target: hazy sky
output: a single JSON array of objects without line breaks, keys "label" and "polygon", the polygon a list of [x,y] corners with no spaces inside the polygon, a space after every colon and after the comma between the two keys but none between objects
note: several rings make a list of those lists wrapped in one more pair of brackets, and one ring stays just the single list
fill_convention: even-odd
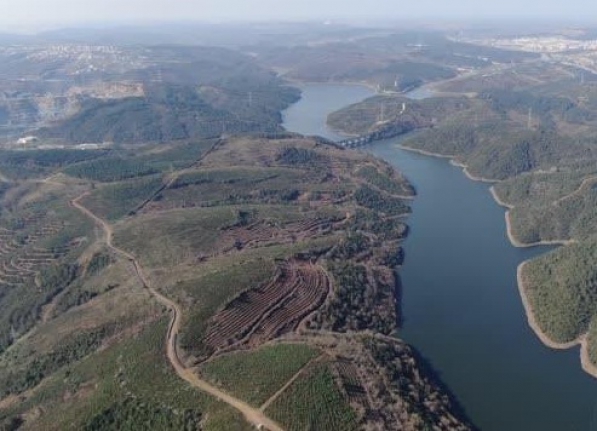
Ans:
[{"label": "hazy sky", "polygon": [[126,0],[0,0],[0,31],[20,27],[30,27],[37,24],[51,24],[68,25],[109,21],[120,22],[189,20],[208,21],[235,20],[261,20],[278,19],[291,20],[320,19],[395,19],[417,17],[438,19],[471,18],[498,18],[509,17],[528,18],[537,17],[544,18],[587,19],[594,16],[597,21],[597,1],[591,0],[127,0]]}]

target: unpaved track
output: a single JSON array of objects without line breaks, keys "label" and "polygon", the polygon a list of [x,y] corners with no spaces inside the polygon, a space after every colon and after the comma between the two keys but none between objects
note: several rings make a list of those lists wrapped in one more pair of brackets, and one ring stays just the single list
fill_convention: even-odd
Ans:
[{"label": "unpaved track", "polygon": [[294,376],[283,385],[280,389],[261,405],[260,410],[264,411],[285,392],[299,377],[301,377],[305,370],[309,367],[315,362],[321,360],[322,354],[317,357],[312,359],[308,362],[296,372]]},{"label": "unpaved track", "polygon": [[185,366],[180,359],[177,349],[177,339],[181,324],[182,313],[179,305],[167,298],[153,288],[147,279],[137,259],[131,254],[113,245],[112,241],[113,235],[113,229],[107,222],[96,215],[80,203],[80,200],[90,193],[86,192],[70,202],[73,206],[90,218],[101,227],[104,233],[106,245],[115,252],[129,260],[134,266],[137,275],[142,284],[157,300],[171,311],[172,317],[167,331],[166,346],[167,356],[179,377],[183,379],[193,386],[213,396],[241,412],[248,421],[260,429],[264,428],[270,431],[284,431],[279,425],[267,417],[263,412],[232,396],[222,391],[201,379],[190,369]]},{"label": "unpaved track", "polygon": [[597,176],[593,175],[584,179],[576,190],[556,200],[552,203],[553,207],[558,205],[563,201],[571,198],[582,193],[589,184],[596,181],[597,180]]}]

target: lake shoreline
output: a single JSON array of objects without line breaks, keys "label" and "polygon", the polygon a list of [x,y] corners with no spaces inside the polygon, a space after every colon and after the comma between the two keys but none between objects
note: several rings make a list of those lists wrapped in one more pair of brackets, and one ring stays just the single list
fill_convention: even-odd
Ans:
[{"label": "lake shoreline", "polygon": [[468,166],[456,160],[456,156],[452,155],[447,155],[414,148],[406,146],[400,144],[397,146],[401,149],[412,152],[428,156],[439,158],[448,159],[450,163],[454,166],[461,168],[466,176],[470,179],[474,181],[492,184],[499,182],[499,180],[495,180],[476,176],[471,173],[468,169]]},{"label": "lake shoreline", "polygon": [[540,246],[551,246],[556,245],[567,246],[575,243],[575,240],[544,240],[531,243],[523,242],[517,239],[513,233],[511,217],[511,210],[514,209],[514,206],[503,201],[496,192],[495,187],[491,186],[489,190],[497,204],[507,209],[505,213],[505,218],[507,234],[509,240],[514,247],[521,248],[528,248]]},{"label": "lake shoreline", "polygon": [[[534,312],[530,304],[523,278],[523,272],[526,265],[531,261],[526,260],[517,266],[517,283],[520,297],[522,301],[528,324],[535,334],[544,345],[555,350],[566,350],[574,347],[580,344],[580,360],[582,369],[588,374],[597,379],[597,366],[591,362],[588,351],[588,345],[587,334],[584,334],[569,342],[565,343],[559,343],[554,341],[542,330],[537,322]],[[518,248],[530,248],[540,246],[548,246],[553,245],[568,246],[574,243],[574,240],[553,240],[549,241],[545,240],[532,243],[525,243],[517,239],[512,231],[511,210],[515,207],[507,203],[502,200],[497,193],[494,186],[491,186],[489,190],[494,200],[498,205],[507,209],[505,213],[506,233],[511,245]],[[474,181],[496,184],[500,181],[473,176],[467,169],[467,165],[455,160],[455,156],[440,154],[413,148],[402,145],[397,146],[404,150],[432,157],[449,159],[451,165],[461,168],[466,177]]]},{"label": "lake shoreline", "polygon": [[303,86],[315,86],[322,85],[320,86],[336,85],[341,86],[341,85],[365,87],[373,91],[376,95],[381,94],[378,90],[377,86],[367,82],[361,81],[306,81],[298,79],[292,78],[282,77],[286,82],[300,89]]},{"label": "lake shoreline", "polygon": [[526,313],[529,326],[544,345],[555,350],[566,350],[574,347],[580,344],[580,358],[582,369],[592,377],[597,378],[597,367],[590,360],[588,350],[588,334],[586,333],[569,342],[563,343],[557,342],[551,339],[541,328],[537,321],[526,291],[523,273],[526,266],[530,261],[528,260],[521,263],[517,269],[517,282],[520,296]]}]

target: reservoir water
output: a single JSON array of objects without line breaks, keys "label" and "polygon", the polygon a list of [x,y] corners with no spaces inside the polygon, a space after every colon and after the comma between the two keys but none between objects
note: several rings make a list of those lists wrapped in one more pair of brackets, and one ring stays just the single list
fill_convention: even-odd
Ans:
[{"label": "reservoir water", "polygon": [[[544,346],[528,326],[516,283],[516,270],[518,263],[550,250],[546,248],[519,249],[511,246],[505,234],[504,210],[493,201],[486,184],[474,182],[445,160],[411,153],[397,147],[400,138],[375,143],[366,149],[404,172],[417,190],[418,195],[412,205],[413,212],[408,221],[410,232],[405,244],[406,260],[400,272],[403,286],[402,308],[404,320],[401,337],[416,348],[426,358],[455,395],[469,417],[481,430],[510,431],[576,431],[597,430],[597,381],[580,369],[579,348],[563,351],[555,351]],[[305,134],[317,134],[333,139],[340,138],[324,126],[327,114],[343,106],[359,101],[372,94],[367,88],[337,85],[305,85],[301,100],[286,111],[285,126],[288,130]]]}]

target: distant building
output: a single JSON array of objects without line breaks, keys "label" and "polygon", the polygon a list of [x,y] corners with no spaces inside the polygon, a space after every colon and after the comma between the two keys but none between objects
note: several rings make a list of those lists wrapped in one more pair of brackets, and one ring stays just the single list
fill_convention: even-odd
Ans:
[{"label": "distant building", "polygon": [[84,150],[93,150],[102,148],[102,144],[94,143],[84,143],[76,146],[77,149]]},{"label": "distant building", "polygon": [[38,142],[40,140],[36,137],[34,136],[27,136],[18,139],[17,142],[18,145],[28,145],[33,144]]}]

